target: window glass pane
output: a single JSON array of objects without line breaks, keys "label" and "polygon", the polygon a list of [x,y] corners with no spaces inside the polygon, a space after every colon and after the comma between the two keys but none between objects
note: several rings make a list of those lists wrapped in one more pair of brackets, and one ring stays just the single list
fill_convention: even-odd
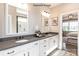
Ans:
[{"label": "window glass pane", "polygon": [[23,33],[27,32],[27,22],[28,22],[27,18],[21,17],[16,18],[18,19],[18,20],[17,24],[18,23],[17,27],[18,26],[17,31],[18,33],[22,33],[25,32]]},{"label": "window glass pane", "polygon": [[68,23],[69,22],[63,22],[63,31],[68,31],[68,25],[69,27]]},{"label": "window glass pane", "polygon": [[68,24],[70,24],[69,29],[69,31],[78,31],[78,21],[72,21]]}]

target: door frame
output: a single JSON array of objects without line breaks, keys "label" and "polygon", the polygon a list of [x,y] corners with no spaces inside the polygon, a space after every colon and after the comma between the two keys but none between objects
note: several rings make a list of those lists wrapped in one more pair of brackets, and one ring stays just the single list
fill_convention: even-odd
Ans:
[{"label": "door frame", "polygon": [[[76,11],[70,11],[62,13],[59,15],[59,21],[58,19],[59,25],[59,46],[58,47],[61,51],[63,49],[63,45],[62,32],[62,16],[66,14],[75,13],[77,13],[78,15],[78,27],[79,27],[79,10],[74,10]],[[79,28],[78,29],[78,39],[77,44],[78,50],[77,48],[78,53],[77,53],[79,56],[79,42],[78,44],[79,40]]]}]

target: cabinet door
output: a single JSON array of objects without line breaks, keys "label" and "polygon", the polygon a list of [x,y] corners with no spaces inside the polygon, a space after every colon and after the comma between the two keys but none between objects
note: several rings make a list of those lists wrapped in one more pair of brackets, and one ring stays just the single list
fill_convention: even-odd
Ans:
[{"label": "cabinet door", "polygon": [[21,52],[24,52],[22,51],[27,52],[27,44],[25,45],[23,45],[11,48],[6,50],[0,51],[0,56],[14,56],[19,55],[17,56],[22,55],[24,54]]},{"label": "cabinet door", "polygon": [[24,44],[26,45],[19,46],[19,48],[15,49],[19,51],[15,54],[12,56],[28,56],[28,52],[29,48],[28,50],[29,44]]},{"label": "cabinet door", "polygon": [[28,56],[28,55],[27,51],[19,51],[19,52],[13,55],[14,56]]},{"label": "cabinet door", "polygon": [[49,48],[49,40],[48,42],[49,38],[41,40],[40,41],[40,49],[39,47],[40,51],[39,49],[40,55],[41,56],[46,56],[47,54],[47,52]]},{"label": "cabinet door", "polygon": [[58,48],[58,35],[57,35],[53,37],[54,41],[54,46],[57,46]]},{"label": "cabinet door", "polygon": [[46,56],[46,49],[42,48],[43,49],[40,49],[39,55],[42,56]]},{"label": "cabinet door", "polygon": [[54,44],[54,40],[52,36],[50,39],[50,48],[53,48]]},{"label": "cabinet door", "polygon": [[11,48],[6,50],[0,51],[0,56],[11,56],[17,53],[18,51],[17,52],[15,48]]},{"label": "cabinet door", "polygon": [[39,56],[39,41],[35,41],[37,42],[30,43],[29,46],[28,56]]}]

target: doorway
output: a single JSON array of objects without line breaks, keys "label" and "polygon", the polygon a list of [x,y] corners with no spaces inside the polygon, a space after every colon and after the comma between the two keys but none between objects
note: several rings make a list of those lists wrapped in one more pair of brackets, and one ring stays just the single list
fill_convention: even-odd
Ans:
[{"label": "doorway", "polygon": [[63,45],[62,43],[62,49],[71,54],[78,55],[78,42],[77,44],[78,40],[78,14],[76,13],[71,13],[67,14],[64,14],[62,17],[62,41]]}]

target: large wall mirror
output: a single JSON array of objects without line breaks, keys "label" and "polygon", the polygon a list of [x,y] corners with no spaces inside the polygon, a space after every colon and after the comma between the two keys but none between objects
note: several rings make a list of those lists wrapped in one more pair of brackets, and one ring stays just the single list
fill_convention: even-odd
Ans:
[{"label": "large wall mirror", "polygon": [[[19,33],[27,33],[28,25],[27,27],[28,24],[27,13],[26,14],[27,10],[26,9],[22,9],[22,8],[16,6],[16,7],[12,5],[8,4],[6,6],[6,25],[5,23],[6,29],[6,35],[11,35]],[[24,6],[25,6],[25,5],[24,4]]]}]

